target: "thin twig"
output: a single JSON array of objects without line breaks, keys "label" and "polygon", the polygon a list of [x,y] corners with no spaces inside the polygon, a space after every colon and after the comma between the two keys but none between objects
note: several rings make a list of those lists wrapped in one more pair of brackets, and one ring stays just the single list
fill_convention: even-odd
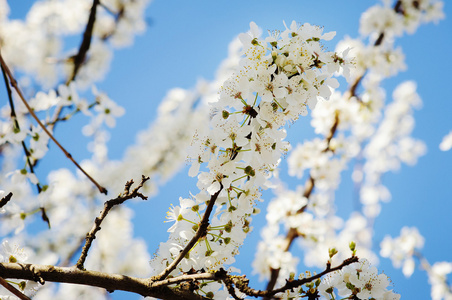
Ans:
[{"label": "thin twig", "polygon": [[166,278],[177,266],[180,262],[193,247],[197,243],[200,238],[204,237],[207,233],[208,226],[210,225],[209,218],[216,200],[223,188],[223,186],[220,182],[220,189],[213,195],[211,197],[208,205],[201,221],[198,229],[193,237],[172,263],[164,270],[158,275],[153,277],[152,280],[161,280]]},{"label": "thin twig", "polygon": [[169,278],[162,280],[154,282],[150,285],[153,287],[166,286],[176,284],[183,282],[191,281],[192,282],[199,280],[219,280],[217,273],[204,272],[206,273],[194,274],[186,274],[178,276],[173,278]]},{"label": "thin twig", "polygon": [[[76,109],[62,117],[58,116],[55,120],[49,121],[44,125],[51,127],[52,129],[58,122],[70,120],[71,118],[79,112],[81,111],[81,109],[77,107]],[[95,107],[98,103],[99,102],[95,102],[88,105],[87,110],[89,110]]]},{"label": "thin twig", "polygon": [[127,200],[138,197],[142,198],[143,200],[147,200],[147,197],[140,193],[139,190],[148,179],[150,178],[143,175],[140,184],[130,193],[130,189],[134,182],[131,180],[126,183],[125,188],[123,194],[119,195],[117,198],[109,200],[104,203],[104,208],[100,213],[99,217],[96,217],[95,221],[91,230],[87,233],[85,245],[83,246],[81,255],[79,259],[76,264],[76,267],[81,270],[85,269],[84,268],[84,263],[88,254],[88,252],[94,239],[96,238],[96,233],[101,229],[100,225],[106,217],[109,212],[114,206],[119,205],[123,203]]},{"label": "thin twig", "polygon": [[242,292],[249,296],[260,297],[264,297],[268,298],[274,296],[275,294],[284,292],[296,288],[320,278],[327,274],[341,269],[346,266],[356,262],[360,259],[356,256],[353,256],[343,261],[340,265],[333,268],[327,268],[322,272],[307,278],[300,279],[294,280],[287,280],[285,285],[280,288],[272,290],[256,290],[249,288],[248,284],[249,280],[242,277],[238,277],[233,278],[234,283],[237,288]]},{"label": "thin twig", "polygon": [[63,152],[67,158],[71,160],[78,169],[98,188],[101,193],[107,194],[107,190],[96,182],[73,158],[71,154],[66,151],[66,150],[56,139],[43,124],[39,119],[27,102],[20,89],[16,81],[4,60],[0,51],[0,62],[5,71],[8,76],[10,83],[14,88],[22,101],[30,113],[40,126]]},{"label": "thin twig", "polygon": [[31,298],[30,298],[11,285],[9,282],[4,279],[5,278],[0,277],[0,285],[1,285],[9,291],[20,299],[23,300],[31,300]]}]

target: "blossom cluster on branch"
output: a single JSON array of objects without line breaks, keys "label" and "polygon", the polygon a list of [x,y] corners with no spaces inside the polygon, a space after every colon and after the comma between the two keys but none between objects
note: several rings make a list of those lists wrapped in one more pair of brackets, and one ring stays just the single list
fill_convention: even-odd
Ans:
[{"label": "blossom cluster on branch", "polygon": [[[23,299],[97,299],[108,298],[108,292],[123,290],[146,296],[167,299],[242,299],[249,297],[292,299],[398,299],[388,276],[377,270],[378,256],[373,239],[373,224],[391,195],[382,178],[384,174],[399,169],[402,163],[413,165],[426,151],[425,143],[411,136],[414,125],[413,111],[422,105],[415,81],[405,81],[396,87],[388,105],[382,82],[406,69],[403,50],[396,46],[396,39],[406,33],[413,34],[423,23],[437,22],[443,18],[443,2],[431,0],[383,0],[363,13],[360,23],[361,39],[346,38],[338,43],[335,51],[328,51],[324,44],[334,38],[336,32],[327,32],[321,27],[293,22],[265,35],[253,21],[248,32],[240,34],[231,44],[228,58],[221,63],[214,81],[200,80],[193,89],[175,88],[169,91],[158,108],[156,120],[138,135],[136,144],[129,147],[121,160],[109,160],[108,153],[109,130],[126,111],[96,86],[108,71],[115,49],[133,44],[134,36],[146,28],[144,12],[149,0],[81,0],[37,1],[23,20],[11,20],[7,0],[0,0],[0,59],[7,103],[0,111],[0,231],[2,235],[0,264],[0,298]],[[197,178],[198,193],[183,197],[167,213],[169,237],[150,258],[143,239],[133,237],[133,211],[123,204],[126,200],[158,193],[159,186],[178,171],[187,160],[191,164],[189,176]],[[409,277],[414,272],[416,258],[429,277],[433,299],[448,299],[452,293],[446,277],[452,270],[452,264],[444,261],[430,264],[421,252],[425,240],[415,228],[404,227],[399,238],[384,237],[379,256],[388,258]],[[253,217],[267,200],[261,193],[272,188],[277,196],[268,204],[266,222],[253,264],[254,272],[269,282],[265,290],[255,289],[234,263],[247,236],[253,229]],[[58,140],[64,123],[70,123],[74,116],[84,116],[83,134],[92,139],[88,146],[93,156],[79,163]],[[359,201],[348,219],[338,216],[335,204],[335,194],[344,171],[354,163],[352,177]],[[55,169],[45,177],[36,172],[41,161],[51,159],[49,149],[54,142],[79,171]],[[309,113],[316,137],[293,147],[285,139],[292,124]],[[288,189],[279,177],[283,156],[287,156],[289,175],[307,180],[295,190]],[[301,257],[306,267],[319,268],[318,272],[301,272],[296,268]],[[447,134],[439,148],[445,151],[451,148],[452,134]],[[346,92],[340,92],[337,77],[343,77],[349,86]],[[69,50],[73,37],[80,37],[79,47]],[[44,222],[46,230],[33,230],[34,222]],[[296,241],[304,256],[297,255],[291,246]],[[140,177],[142,181],[133,189],[133,180]]]}]

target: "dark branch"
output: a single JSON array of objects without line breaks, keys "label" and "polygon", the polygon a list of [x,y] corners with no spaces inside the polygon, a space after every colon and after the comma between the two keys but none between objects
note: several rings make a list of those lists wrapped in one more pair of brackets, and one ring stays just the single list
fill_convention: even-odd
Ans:
[{"label": "dark branch", "polygon": [[[37,281],[43,284],[47,281],[52,282],[67,283],[97,287],[102,288],[110,292],[120,290],[139,294],[145,297],[147,296],[170,300],[206,300],[208,299],[193,293],[192,292],[166,286],[148,279],[144,279],[115,274],[111,274],[93,271],[86,271],[80,270],[74,267],[59,267],[39,265],[15,263],[0,263],[0,277]],[[194,279],[189,277],[181,281],[189,281]],[[212,276],[204,276],[208,279],[212,279]]]},{"label": "dark branch", "polygon": [[9,193],[0,200],[0,208],[1,208],[7,204],[11,199],[12,195],[13,195],[11,191],[10,193]]},{"label": "dark branch", "polygon": [[88,21],[83,37],[83,39],[80,45],[78,53],[73,57],[74,63],[74,68],[71,76],[67,83],[67,85],[70,81],[74,81],[80,68],[84,61],[87,53],[90,47],[91,41],[94,25],[96,18],[96,11],[99,4],[99,0],[93,0],[93,4],[91,8],[89,17]]},{"label": "dark branch", "polygon": [[125,188],[123,194],[119,195],[117,198],[109,200],[104,203],[104,208],[101,212],[99,216],[95,220],[92,229],[87,233],[85,245],[83,247],[81,255],[79,259],[76,264],[76,267],[81,270],[85,269],[84,268],[84,263],[88,254],[88,252],[94,239],[96,238],[96,233],[101,229],[100,225],[106,217],[109,212],[114,206],[119,205],[123,203],[127,200],[134,198],[139,197],[146,201],[147,197],[140,193],[139,190],[148,179],[150,178],[143,175],[140,184],[130,193],[130,189],[134,182],[131,180],[126,183]]}]

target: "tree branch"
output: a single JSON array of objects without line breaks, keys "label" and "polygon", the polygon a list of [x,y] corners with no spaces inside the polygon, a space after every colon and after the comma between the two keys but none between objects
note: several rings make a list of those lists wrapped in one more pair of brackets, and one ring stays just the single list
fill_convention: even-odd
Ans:
[{"label": "tree branch", "polygon": [[72,74],[70,78],[66,84],[68,85],[70,81],[74,81],[80,68],[84,61],[87,53],[90,47],[91,41],[94,25],[96,18],[96,11],[99,4],[99,0],[93,0],[93,4],[91,8],[89,17],[88,21],[83,37],[83,39],[80,45],[78,53],[73,57],[74,61],[74,68]]},{"label": "tree branch", "polygon": [[[80,270],[74,267],[59,267],[29,264],[13,263],[0,263],[0,277],[7,278],[12,278],[38,281],[43,285],[47,281],[52,282],[67,283],[97,287],[105,289],[110,292],[120,290],[139,294],[145,297],[147,296],[164,299],[173,300],[207,300],[207,298],[198,295],[191,292],[176,288],[172,288],[153,281],[149,279],[144,279],[116,274],[111,274],[94,271],[86,271]],[[182,280],[184,281],[194,280],[189,277]]]},{"label": "tree branch", "polygon": [[149,178],[143,175],[140,184],[130,193],[130,189],[134,182],[133,180],[128,181],[125,186],[123,194],[114,199],[109,200],[104,203],[104,208],[101,212],[98,218],[97,216],[91,230],[87,233],[85,245],[83,247],[81,255],[79,259],[76,264],[76,267],[81,270],[83,270],[85,261],[92,243],[96,236],[96,233],[101,229],[100,225],[106,217],[109,212],[114,206],[119,205],[125,202],[126,200],[138,197],[142,198],[143,200],[147,200],[147,197],[142,194],[138,191]]},{"label": "tree branch", "polygon": [[[248,286],[249,280],[244,276],[231,276],[223,269],[213,273],[207,272],[198,274],[182,275],[178,277],[161,280],[146,279],[116,274],[112,274],[94,271],[81,270],[75,267],[62,267],[17,263],[0,263],[0,277],[37,281],[43,285],[47,281],[52,282],[76,284],[102,288],[110,292],[118,290],[139,294],[145,297],[149,296],[157,298],[172,300],[206,300],[206,298],[184,289],[176,287],[170,287],[167,285],[178,284],[185,282],[194,282],[200,280],[211,280],[222,281],[233,290],[232,284],[236,286],[241,292],[253,297],[271,296],[303,285],[319,278],[329,273],[340,269],[347,265],[358,261],[358,257],[353,256],[334,268],[327,268],[323,272],[307,278],[296,280],[287,281],[283,287],[269,291],[254,290]],[[231,295],[235,295],[234,291]]]},{"label": "tree branch", "polygon": [[107,194],[107,190],[96,182],[72,157],[72,155],[66,151],[66,150],[56,139],[43,124],[39,119],[27,102],[20,89],[16,81],[4,60],[0,51],[0,63],[7,75],[9,79],[11,86],[13,86],[22,101],[30,113],[39,125],[55,143],[61,150],[65,154],[67,158],[71,160],[78,169],[98,188],[101,193]]}]

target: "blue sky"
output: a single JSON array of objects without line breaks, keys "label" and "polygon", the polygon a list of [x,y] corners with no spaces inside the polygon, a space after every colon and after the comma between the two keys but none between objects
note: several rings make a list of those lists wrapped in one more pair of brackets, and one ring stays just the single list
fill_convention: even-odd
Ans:
[{"label": "blue sky", "polygon": [[[263,30],[283,29],[283,19],[287,23],[293,20],[324,26],[326,31],[336,31],[337,35],[327,46],[333,51],[335,43],[347,35],[357,37],[360,14],[377,1],[363,0],[325,1],[239,1],[235,0],[207,1],[155,0],[148,8],[149,25],[145,34],[138,37],[133,47],[116,52],[110,72],[98,86],[126,109],[126,115],[118,121],[109,144],[111,158],[120,158],[127,147],[135,141],[134,133],[146,128],[153,119],[158,104],[168,90],[175,87],[193,88],[199,78],[212,79],[219,64],[226,56],[228,44],[237,34],[248,30],[250,21],[255,21]],[[374,242],[377,246],[385,234],[397,236],[404,225],[416,226],[427,241],[422,254],[431,262],[452,260],[452,188],[452,151],[442,153],[438,148],[441,138],[452,129],[452,104],[450,74],[452,63],[450,52],[452,42],[451,3],[445,3],[446,18],[437,25],[423,25],[413,36],[405,36],[395,43],[402,47],[406,56],[407,71],[385,81],[384,86],[389,97],[396,85],[405,80],[415,80],[424,104],[422,109],[415,112],[416,124],[413,136],[424,141],[428,148],[427,154],[421,158],[415,167],[404,166],[394,174],[388,174],[384,179],[392,194],[392,201],[384,205],[382,213],[376,221]],[[165,213],[171,202],[176,204],[179,196],[188,196],[189,191],[196,191],[195,181],[187,176],[187,167],[160,189],[160,194],[145,203],[133,203],[129,205],[136,211],[136,234],[147,240],[151,254],[160,242],[167,238],[167,224],[162,224]],[[404,278],[400,270],[394,270],[389,260],[382,258],[379,269],[389,275],[394,285],[394,290],[402,295],[402,299],[430,299],[430,290],[425,273],[417,272],[409,279]],[[263,283],[258,283],[257,278],[252,276],[250,266],[264,215],[254,218],[255,231],[249,237],[238,258],[238,268],[251,279],[251,285],[257,288],[263,288]],[[83,142],[74,143],[74,139],[84,141],[79,128],[66,128],[62,126],[58,130],[67,130],[61,140],[64,145],[70,145],[72,154],[79,158],[90,157]],[[337,195],[339,209],[344,217],[349,214],[348,208],[352,207],[353,191],[349,179],[344,178],[343,183]],[[70,167],[63,155],[55,152],[54,159],[45,161],[40,166],[42,173],[51,168]],[[297,131],[293,138],[303,139],[313,137],[306,120],[293,129]],[[9,1],[14,15],[19,17],[32,1],[21,0],[19,6],[17,1]],[[130,294],[116,292],[111,296],[115,299],[134,299]],[[273,197],[271,193],[265,193],[264,198],[267,203]],[[293,187],[298,182],[292,181]]]}]

